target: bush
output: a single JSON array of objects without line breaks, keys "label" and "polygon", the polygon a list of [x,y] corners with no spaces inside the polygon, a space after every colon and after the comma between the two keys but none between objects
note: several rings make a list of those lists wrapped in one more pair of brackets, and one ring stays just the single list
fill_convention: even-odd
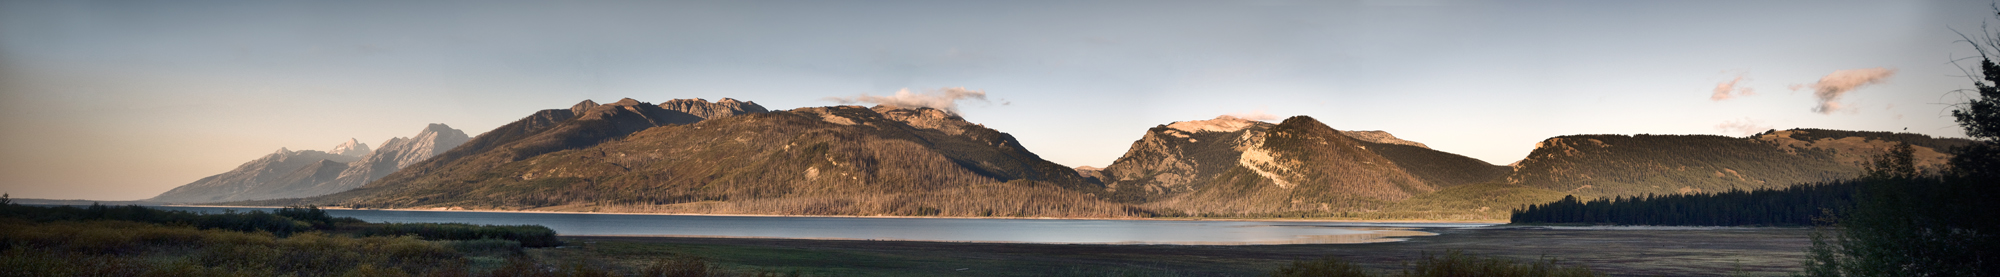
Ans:
[{"label": "bush", "polygon": [[173,211],[161,210],[132,205],[115,207],[96,204],[82,208],[67,206],[43,207],[10,204],[0,205],[0,217],[13,218],[36,222],[110,220],[185,226],[191,226],[201,229],[219,229],[249,232],[259,231],[272,233],[281,236],[287,236],[294,233],[317,230],[313,224],[288,217],[257,211],[242,213],[231,211],[219,214],[206,214],[183,211]]},{"label": "bush", "polygon": [[387,223],[362,229],[356,234],[362,236],[395,236],[414,235],[426,240],[467,240],[498,239],[515,241],[526,247],[549,247],[562,245],[555,232],[547,227],[535,225],[479,225],[456,223]]}]

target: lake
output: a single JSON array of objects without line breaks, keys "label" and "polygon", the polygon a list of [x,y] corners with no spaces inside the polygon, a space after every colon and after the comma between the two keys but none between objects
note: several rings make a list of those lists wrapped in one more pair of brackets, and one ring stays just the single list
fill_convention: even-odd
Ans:
[{"label": "lake", "polygon": [[[1258,245],[1277,244],[1345,244],[1403,241],[1406,237],[1437,235],[1421,228],[1460,228],[1489,226],[1494,224],[1425,223],[1290,222],[1286,221],[1223,221],[1031,219],[891,218],[731,216],[438,211],[356,210],[327,210],[332,216],[356,218],[371,222],[426,223],[461,223],[499,225],[540,225],[548,227],[563,235],[616,236],[669,236],[862,240],[884,240],[1082,244]],[[160,209],[213,213],[273,209],[249,208],[154,206]]]}]

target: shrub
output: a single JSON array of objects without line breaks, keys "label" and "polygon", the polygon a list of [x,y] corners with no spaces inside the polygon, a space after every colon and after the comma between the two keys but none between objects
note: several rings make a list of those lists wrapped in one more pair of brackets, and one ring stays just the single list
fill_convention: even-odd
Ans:
[{"label": "shrub", "polygon": [[397,236],[412,235],[429,240],[466,240],[497,239],[517,241],[523,247],[546,247],[559,246],[563,243],[556,237],[556,233],[547,227],[535,225],[478,225],[455,223],[388,223],[362,229],[356,234],[362,236]]}]

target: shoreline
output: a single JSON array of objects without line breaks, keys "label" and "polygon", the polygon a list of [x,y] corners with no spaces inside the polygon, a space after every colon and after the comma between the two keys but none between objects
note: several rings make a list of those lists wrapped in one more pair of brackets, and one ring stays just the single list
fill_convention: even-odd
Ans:
[{"label": "shoreline", "polygon": [[[1016,219],[1039,220],[1145,220],[1168,221],[1265,221],[1288,222],[1326,222],[1349,223],[1427,223],[1450,224],[1493,224],[1502,225],[1511,223],[1507,221],[1461,221],[1406,219],[1313,219],[1291,218],[1138,218],[1068,217],[969,217],[947,216],[899,216],[877,215],[782,215],[760,214],[706,214],[684,213],[643,213],[621,212],[580,212],[558,211],[446,209],[442,208],[418,209],[401,208],[391,209],[359,209],[343,207],[318,207],[324,210],[364,210],[397,211],[455,212],[520,213],[567,214],[630,215],[712,216],[723,217],[802,217],[825,218],[898,218],[921,219]],[[270,209],[285,208],[281,206],[237,206],[215,205],[162,204],[158,206],[175,207],[225,208],[265,208]]]}]

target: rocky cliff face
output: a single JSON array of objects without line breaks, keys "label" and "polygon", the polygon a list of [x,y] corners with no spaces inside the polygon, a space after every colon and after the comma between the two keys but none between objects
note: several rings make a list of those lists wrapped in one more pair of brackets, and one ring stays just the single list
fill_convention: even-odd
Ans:
[{"label": "rocky cliff face", "polygon": [[1122,201],[1143,202],[1170,195],[1195,191],[1202,183],[1238,166],[1244,151],[1253,145],[1260,144],[1264,133],[1272,124],[1225,116],[1209,120],[1176,122],[1151,128],[1129,148],[1127,153],[1102,170],[1109,195]]},{"label": "rocky cliff face", "polygon": [[372,152],[368,145],[361,143],[356,139],[350,138],[350,140],[342,144],[338,145],[328,152],[333,154],[360,158],[365,156]]},{"label": "rocky cliff face", "polygon": [[1122,157],[1100,172],[1109,198],[1151,208],[1201,214],[1272,213],[1294,211],[1330,212],[1369,209],[1444,187],[1494,179],[1503,168],[1461,156],[1428,149],[1419,143],[1399,139],[1383,131],[1336,131],[1309,117],[1293,117],[1278,125],[1224,116],[1209,120],[1176,122],[1152,128]]},{"label": "rocky cliff face", "polygon": [[246,163],[230,171],[207,177],[171,190],[148,200],[155,202],[180,203],[200,203],[282,198],[288,197],[286,189],[298,187],[302,183],[309,185],[314,181],[343,170],[346,163],[356,161],[356,157],[311,150],[294,151],[281,149],[276,152]]},{"label": "rocky cliff face", "polygon": [[1746,138],[1705,135],[1580,135],[1556,137],[1539,142],[1527,158],[1515,164],[1505,180],[1510,183],[1599,197],[1687,193],[1786,187],[1803,183],[1821,182],[1854,177],[1861,173],[1860,162],[1871,160],[1899,142],[1910,142],[1916,151],[1919,166],[1937,166],[1950,157],[1941,150],[1966,143],[1961,139],[1944,139],[1912,134],[1805,129],[1766,132]]}]

